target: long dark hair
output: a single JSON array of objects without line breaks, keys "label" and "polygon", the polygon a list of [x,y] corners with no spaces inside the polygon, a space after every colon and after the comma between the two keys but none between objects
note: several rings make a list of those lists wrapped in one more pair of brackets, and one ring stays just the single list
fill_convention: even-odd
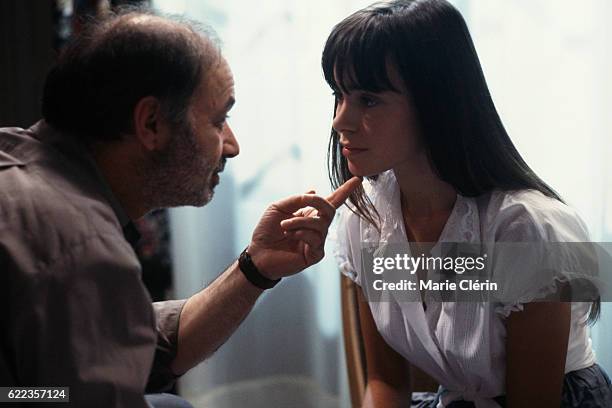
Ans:
[{"label": "long dark hair", "polygon": [[[328,38],[322,55],[322,65],[326,81],[335,92],[346,92],[354,88],[372,92],[395,91],[388,76],[388,63],[394,64],[412,98],[423,135],[422,142],[427,149],[430,161],[440,179],[451,184],[461,195],[474,197],[495,189],[508,190],[533,189],[560,201],[560,196],[527,165],[513,144],[500,119],[489,92],[475,48],[466,24],[459,11],[445,0],[397,0],[389,2],[378,3],[354,13],[335,26]],[[338,133],[332,128],[328,152],[328,171],[331,184],[335,189],[351,177],[346,158],[342,156]],[[376,226],[379,216],[363,189],[358,189],[349,198],[356,213]],[[590,318],[596,317],[600,310],[592,307]]]}]

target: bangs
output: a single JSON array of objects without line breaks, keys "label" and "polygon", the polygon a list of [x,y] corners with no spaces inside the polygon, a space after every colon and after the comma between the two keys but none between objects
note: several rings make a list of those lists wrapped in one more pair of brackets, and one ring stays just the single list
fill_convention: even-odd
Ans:
[{"label": "bangs", "polygon": [[369,12],[359,11],[335,26],[325,45],[322,58],[322,65],[326,82],[336,92],[348,93],[353,90],[363,90],[376,93],[386,91],[400,92],[390,81],[388,71],[388,63],[396,61],[389,48],[393,42],[385,28],[388,22],[381,21],[389,17],[384,15],[373,15]]}]

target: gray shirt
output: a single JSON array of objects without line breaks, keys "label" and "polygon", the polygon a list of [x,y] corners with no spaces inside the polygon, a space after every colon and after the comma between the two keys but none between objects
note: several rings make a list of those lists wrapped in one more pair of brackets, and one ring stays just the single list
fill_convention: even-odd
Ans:
[{"label": "gray shirt", "polygon": [[163,390],[176,379],[169,366],[176,354],[178,322],[184,300],[153,303],[142,283],[140,264],[124,233],[131,224],[99,172],[87,148],[77,138],[57,132],[42,121],[28,129],[0,128],[0,306],[5,312],[0,315],[0,386],[69,386],[71,406],[96,407],[147,407],[143,396],[145,389],[150,392]]}]

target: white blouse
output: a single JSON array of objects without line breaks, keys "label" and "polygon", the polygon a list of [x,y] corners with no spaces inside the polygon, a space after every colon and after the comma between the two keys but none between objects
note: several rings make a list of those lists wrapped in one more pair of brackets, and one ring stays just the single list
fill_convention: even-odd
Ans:
[{"label": "white blouse", "polygon": [[[492,399],[505,393],[505,318],[513,311],[522,310],[522,303],[536,297],[537,293],[526,293],[519,302],[506,304],[490,302],[433,302],[425,295],[426,311],[421,303],[398,300],[368,303],[378,330],[389,345],[407,360],[435,378],[446,390],[438,407],[443,407],[455,400],[473,401],[477,408],[494,408],[500,406]],[[571,208],[535,190],[494,191],[476,199],[458,195],[450,216],[439,238],[439,242],[494,242],[504,228],[509,231],[502,241],[525,242],[539,241],[560,242],[589,242],[587,229],[582,221]],[[374,227],[345,208],[341,210],[335,233],[336,247],[335,256],[343,273],[361,286],[361,250],[365,243],[407,243],[401,208],[399,187],[392,171],[387,171],[364,187],[381,217],[380,234]],[[574,302],[571,309],[571,323],[565,373],[595,364],[587,320],[590,303]]]}]

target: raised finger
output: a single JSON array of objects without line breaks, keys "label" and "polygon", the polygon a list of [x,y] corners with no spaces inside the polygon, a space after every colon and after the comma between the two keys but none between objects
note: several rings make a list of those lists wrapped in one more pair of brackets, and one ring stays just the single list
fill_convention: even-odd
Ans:
[{"label": "raised finger", "polygon": [[339,208],[350,195],[357,187],[361,185],[362,179],[358,177],[353,177],[347,181],[339,187],[327,197],[327,201],[335,208]]}]

